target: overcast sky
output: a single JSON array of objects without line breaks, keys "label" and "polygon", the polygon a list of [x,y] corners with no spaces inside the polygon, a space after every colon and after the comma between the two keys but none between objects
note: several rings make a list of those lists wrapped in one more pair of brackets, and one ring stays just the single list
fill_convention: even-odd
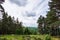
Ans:
[{"label": "overcast sky", "polygon": [[41,15],[45,16],[48,9],[48,1],[50,0],[5,0],[4,4],[3,2],[3,8],[4,6],[5,10],[8,14],[9,16],[10,14],[13,18],[14,15],[14,17],[19,19],[19,21],[22,21],[24,26],[26,26],[37,27],[37,22],[36,24],[38,17],[39,19],[40,14]]}]

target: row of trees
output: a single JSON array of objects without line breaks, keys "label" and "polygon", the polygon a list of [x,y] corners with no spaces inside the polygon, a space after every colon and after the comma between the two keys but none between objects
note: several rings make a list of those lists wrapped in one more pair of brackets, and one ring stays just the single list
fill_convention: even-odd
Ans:
[{"label": "row of trees", "polygon": [[3,13],[2,19],[0,19],[0,34],[14,34],[27,35],[32,34],[36,34],[36,32],[32,30],[31,30],[27,27],[23,27],[22,22],[19,22],[17,17],[17,20],[14,20],[14,17],[8,16],[8,14],[7,13]]},{"label": "row of trees", "polygon": [[[19,22],[18,19],[18,17],[16,21],[15,22],[14,17],[8,16],[8,14],[4,12],[2,15],[2,19],[0,19],[0,34],[15,34],[16,31],[20,29],[23,30],[22,27],[22,22]],[[22,33],[22,32],[21,31],[21,33]]]},{"label": "row of trees", "polygon": [[[0,9],[2,9],[2,10],[0,10],[1,11],[3,12],[1,12],[2,16],[2,18],[0,20],[0,34],[17,34],[24,35],[22,34],[26,35],[31,34],[36,34],[36,32],[32,30],[31,31],[28,27],[24,27],[22,24],[22,22],[19,22],[18,17],[15,21],[15,18],[10,16],[6,13],[5,12],[4,8],[1,6],[3,5],[0,5]],[[0,15],[0,16],[1,16],[1,15]]]},{"label": "row of trees", "polygon": [[56,35],[60,35],[60,2],[59,4],[60,0],[51,0],[51,2],[49,2],[50,12],[49,10],[46,16],[46,18],[42,16],[40,16],[37,23],[38,23],[39,32],[42,34],[47,34]]}]

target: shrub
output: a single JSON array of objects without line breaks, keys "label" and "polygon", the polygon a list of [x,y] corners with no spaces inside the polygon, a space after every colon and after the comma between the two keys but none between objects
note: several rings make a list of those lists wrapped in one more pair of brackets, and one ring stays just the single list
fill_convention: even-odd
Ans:
[{"label": "shrub", "polygon": [[50,35],[46,35],[45,40],[51,40],[51,36]]},{"label": "shrub", "polygon": [[7,38],[0,38],[0,40],[7,40]]},{"label": "shrub", "polygon": [[20,30],[18,29],[16,29],[16,34],[20,34]]},{"label": "shrub", "polygon": [[0,40],[2,40],[2,38],[0,38]]},{"label": "shrub", "polygon": [[7,38],[3,38],[2,40],[7,40]]},{"label": "shrub", "polygon": [[36,39],[39,40],[43,40],[40,38]]},{"label": "shrub", "polygon": [[21,29],[16,29],[16,34],[19,35],[23,35],[23,30]]}]

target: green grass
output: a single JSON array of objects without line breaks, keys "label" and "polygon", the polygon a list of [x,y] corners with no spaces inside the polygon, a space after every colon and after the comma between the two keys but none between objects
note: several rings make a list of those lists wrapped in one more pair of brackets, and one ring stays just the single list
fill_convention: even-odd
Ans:
[{"label": "green grass", "polygon": [[[28,38],[26,37],[30,37],[31,40],[36,40],[33,38],[42,38],[40,39],[45,40],[46,35],[0,35],[0,38],[7,38],[9,40],[23,40]],[[55,37],[51,37],[52,40],[59,40],[60,38]]]}]

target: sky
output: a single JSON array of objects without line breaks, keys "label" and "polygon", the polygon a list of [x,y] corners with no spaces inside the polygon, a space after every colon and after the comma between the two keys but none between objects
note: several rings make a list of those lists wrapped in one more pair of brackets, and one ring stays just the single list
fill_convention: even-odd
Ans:
[{"label": "sky", "polygon": [[7,14],[13,17],[14,15],[14,17],[19,19],[19,21],[23,22],[24,27],[25,26],[32,27],[37,27],[38,23],[37,25],[37,21],[40,15],[44,16],[45,18],[49,7],[48,4],[49,0],[4,0],[6,1],[2,4],[5,10],[5,12],[9,13]]}]

